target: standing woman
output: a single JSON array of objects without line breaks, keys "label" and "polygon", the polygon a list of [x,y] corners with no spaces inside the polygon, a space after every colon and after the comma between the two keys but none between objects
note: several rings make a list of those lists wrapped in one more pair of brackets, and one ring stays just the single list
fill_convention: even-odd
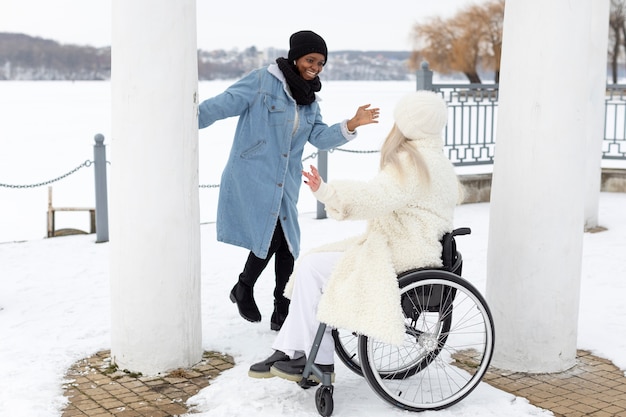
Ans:
[{"label": "standing woman", "polygon": [[239,118],[229,158],[221,178],[217,218],[217,239],[222,242],[250,249],[249,256],[230,295],[231,302],[236,303],[241,317],[252,322],[261,322],[261,314],[254,299],[253,287],[270,260],[274,255],[276,283],[274,293],[274,309],[271,319],[271,330],[280,330],[289,310],[289,300],[282,295],[300,249],[300,233],[297,208],[301,179],[303,149],[307,141],[322,151],[343,145],[357,136],[356,127],[377,122],[379,110],[368,105],[359,106],[354,117],[329,126],[323,122],[316,93],[322,89],[319,77],[327,61],[327,47],[324,39],[312,31],[305,30],[291,34],[288,58],[278,58],[274,64],[253,71],[218,95],[202,102],[199,107],[199,128],[206,128],[218,120],[235,116]]}]

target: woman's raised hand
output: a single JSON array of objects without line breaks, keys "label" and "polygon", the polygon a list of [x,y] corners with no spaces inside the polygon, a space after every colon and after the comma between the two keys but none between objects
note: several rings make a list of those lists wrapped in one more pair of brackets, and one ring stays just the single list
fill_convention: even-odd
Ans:
[{"label": "woman's raised hand", "polygon": [[354,131],[357,127],[368,124],[374,123],[378,123],[378,119],[380,110],[379,108],[370,108],[370,104],[359,106],[354,117],[348,121],[347,126],[349,131]]},{"label": "woman's raised hand", "polygon": [[322,181],[318,171],[313,165],[310,165],[310,173],[304,170],[302,172],[303,176],[307,179],[303,182],[308,185],[313,192],[318,190]]}]

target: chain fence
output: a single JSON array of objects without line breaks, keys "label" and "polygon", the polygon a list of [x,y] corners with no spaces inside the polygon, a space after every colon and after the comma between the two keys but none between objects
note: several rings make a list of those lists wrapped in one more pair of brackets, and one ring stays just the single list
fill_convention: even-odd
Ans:
[{"label": "chain fence", "polygon": [[[64,174],[49,180],[39,182],[30,184],[16,184],[0,183],[0,187],[16,189],[25,189],[41,187],[57,182],[68,177],[85,167],[90,167],[94,162],[90,160],[87,160],[82,163],[73,169]],[[198,188],[219,188],[220,184],[200,184]],[[332,152],[335,150],[347,152],[360,153],[368,153],[379,152],[377,151],[354,151],[335,149],[328,152]],[[318,156],[318,152],[314,152],[302,159],[303,162],[309,159],[314,159]],[[111,164],[108,160],[106,164]]]},{"label": "chain fence", "polygon": [[[74,168],[63,174],[54,178],[40,182],[25,184],[12,184],[0,182],[0,188],[19,189],[31,189],[46,186],[60,181],[74,174],[84,168],[94,166],[96,181],[96,211],[95,209],[98,237],[97,242],[101,242],[108,241],[108,215],[106,207],[106,171],[104,167],[111,163],[105,159],[104,153],[101,157],[95,156],[98,162],[90,160],[86,160]],[[373,150],[360,150],[335,148],[327,151],[315,151],[302,158],[302,162],[314,159],[318,159],[320,173],[325,177],[327,167],[327,155],[336,151],[360,155],[377,153],[381,153],[379,149]],[[219,183],[215,184],[199,184],[199,189],[215,189],[220,187]],[[618,155],[614,156],[603,155],[603,159],[608,159],[612,157],[616,159],[623,159],[624,155],[623,150],[619,150]],[[318,201],[317,213],[318,211],[318,218],[325,218],[325,213],[322,206]],[[456,161],[455,165],[471,165],[477,163],[474,161]],[[456,150],[456,146],[444,146],[449,153]],[[101,161],[105,161],[104,166],[100,167]],[[99,200],[105,203],[99,205]],[[618,142],[615,138],[612,142]],[[99,187],[99,183],[105,184]],[[618,127],[612,130],[619,130]]]},{"label": "chain fence", "polygon": [[29,184],[10,184],[0,183],[0,187],[8,188],[21,189],[35,188],[48,185],[59,181],[70,176],[78,171],[84,167],[89,167],[94,163],[90,160],[85,161],[73,169],[66,173],[62,175],[55,178],[37,183]]},{"label": "chain fence", "polygon": [[[41,187],[57,182],[68,177],[85,167],[90,167],[95,161],[87,160],[76,167],[64,174],[49,180],[30,184],[14,184],[0,183],[0,187],[16,189],[25,189]],[[336,148],[328,151],[330,153],[335,151],[342,152],[360,154],[364,154],[379,153],[379,150],[352,150]],[[317,158],[319,152],[313,152],[302,159],[302,162],[311,159]],[[219,188],[220,184],[200,184],[198,188]],[[109,160],[106,164],[110,164]]]},{"label": "chain fence", "polygon": [[[33,188],[44,186],[57,182],[68,177],[85,167],[90,167],[95,161],[87,160],[76,167],[64,174],[49,180],[30,184],[16,184],[0,183],[0,188],[24,189]],[[365,154],[380,153],[380,150],[356,150],[337,148],[326,151],[327,153],[340,152],[358,154]],[[302,162],[312,159],[316,159],[319,154],[318,150],[306,156],[302,159]],[[204,189],[219,188],[221,184],[200,184],[199,187]],[[449,146],[449,152],[454,151],[454,146]],[[612,157],[611,156],[603,155],[603,159],[608,159]],[[624,156],[622,151],[619,159],[623,159]],[[454,165],[465,165],[462,163],[457,163]],[[108,160],[106,164],[111,164]]]}]

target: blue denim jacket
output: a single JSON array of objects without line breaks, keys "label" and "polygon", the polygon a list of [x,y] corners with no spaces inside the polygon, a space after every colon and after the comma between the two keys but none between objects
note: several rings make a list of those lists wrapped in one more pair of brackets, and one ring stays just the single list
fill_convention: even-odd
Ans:
[{"label": "blue denim jacket", "polygon": [[266,258],[276,222],[280,220],[292,254],[297,259],[300,248],[300,231],[298,221],[297,205],[302,178],[302,156],[304,147],[307,142],[322,150],[327,150],[344,144],[357,136],[348,132],[346,120],[328,127],[323,121],[317,100],[309,105],[298,106],[290,94],[283,75],[275,63],[253,71],[226,89],[223,93],[202,102],[199,106],[199,128],[206,128],[216,121],[229,117],[239,116],[238,122],[229,157],[221,178],[217,218],[217,240],[249,249],[259,258]]}]

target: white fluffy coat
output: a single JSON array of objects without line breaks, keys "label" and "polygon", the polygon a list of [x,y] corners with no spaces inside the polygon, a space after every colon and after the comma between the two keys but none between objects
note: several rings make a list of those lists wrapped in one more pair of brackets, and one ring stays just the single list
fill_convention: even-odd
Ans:
[{"label": "white fluffy coat", "polygon": [[[400,345],[404,337],[404,318],[401,308],[397,274],[414,268],[442,266],[440,237],[453,229],[454,208],[460,199],[460,186],[452,165],[443,152],[441,138],[431,138],[409,142],[419,148],[430,173],[430,185],[420,176],[406,154],[399,155],[405,176],[390,166],[383,169],[370,182],[337,181],[327,184],[323,183],[314,195],[324,204],[329,217],[338,220],[367,220],[367,226],[365,234],[319,247],[313,251],[341,251],[345,253],[333,271],[325,288],[318,307],[317,319],[333,327],[346,329],[367,335],[383,342]],[[289,282],[286,293],[289,297],[293,283]]]}]

